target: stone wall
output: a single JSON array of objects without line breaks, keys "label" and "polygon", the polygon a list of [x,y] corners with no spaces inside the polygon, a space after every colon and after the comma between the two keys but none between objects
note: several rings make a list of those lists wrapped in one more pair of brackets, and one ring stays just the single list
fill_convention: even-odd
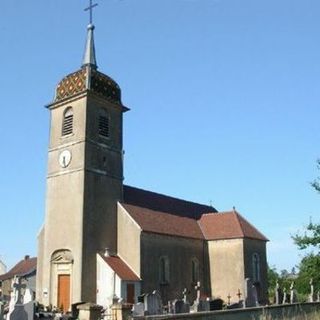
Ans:
[{"label": "stone wall", "polygon": [[[199,263],[199,280],[201,283],[210,284],[210,279],[207,278],[208,272],[208,268],[207,249],[203,240],[197,239],[179,237],[143,232],[141,238],[141,278],[143,279],[142,286],[142,292],[150,293],[156,290],[160,293],[163,303],[166,304],[168,300],[173,300],[178,297],[182,298],[183,289],[186,288],[191,293],[187,296],[192,302],[196,297],[196,292],[194,286],[197,284],[192,282],[192,259],[197,259]],[[159,270],[159,265],[160,257],[167,257],[169,262],[169,280],[165,283],[160,283]],[[202,287],[200,292],[206,296],[210,296],[210,288]]]},{"label": "stone wall", "polygon": [[220,311],[204,312],[189,314],[164,315],[140,317],[135,317],[132,319],[138,320],[142,319],[151,320],[157,320],[164,319],[168,320],[173,319],[208,320],[267,320],[271,319],[274,320],[315,320],[320,319],[320,305],[319,301],[314,303],[292,304],[285,305],[240,309]]}]

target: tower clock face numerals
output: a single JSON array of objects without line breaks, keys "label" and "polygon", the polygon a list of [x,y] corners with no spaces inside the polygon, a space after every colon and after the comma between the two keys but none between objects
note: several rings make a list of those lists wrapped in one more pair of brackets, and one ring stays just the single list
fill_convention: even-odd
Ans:
[{"label": "tower clock face numerals", "polygon": [[59,163],[62,168],[66,168],[70,164],[72,156],[70,151],[69,150],[65,150],[61,152],[59,156]]}]

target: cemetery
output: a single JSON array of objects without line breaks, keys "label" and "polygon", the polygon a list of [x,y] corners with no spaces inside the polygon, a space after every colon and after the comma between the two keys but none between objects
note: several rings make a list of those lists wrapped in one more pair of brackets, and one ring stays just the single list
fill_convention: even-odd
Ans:
[{"label": "cemetery", "polygon": [[310,291],[307,302],[301,302],[297,300],[297,294],[293,281],[289,288],[281,288],[277,282],[275,289],[275,301],[271,302],[266,305],[260,305],[257,300],[255,287],[249,279],[244,279],[247,286],[245,293],[238,291],[237,295],[239,299],[237,303],[231,303],[218,298],[203,298],[201,294],[201,282],[195,285],[196,298],[193,302],[189,300],[190,292],[186,289],[181,292],[181,296],[174,300],[164,304],[159,293],[155,290],[150,293],[146,293],[139,296],[136,303],[132,304],[123,301],[115,296],[112,303],[108,308],[89,302],[81,302],[73,304],[70,312],[65,313],[56,307],[40,305],[34,298],[34,294],[23,277],[15,277],[12,283],[11,294],[9,301],[0,300],[0,320],[68,319],[89,320],[155,319],[209,319],[218,320],[222,319],[229,320],[256,319],[262,320],[273,319],[277,320],[304,319],[310,320],[319,319],[320,315],[320,292],[314,292],[314,281],[310,278]]}]

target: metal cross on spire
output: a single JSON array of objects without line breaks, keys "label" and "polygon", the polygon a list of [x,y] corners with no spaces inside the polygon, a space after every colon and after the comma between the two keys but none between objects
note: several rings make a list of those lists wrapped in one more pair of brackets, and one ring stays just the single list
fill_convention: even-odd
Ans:
[{"label": "metal cross on spire", "polygon": [[89,6],[83,10],[85,11],[89,11],[89,23],[92,24],[93,17],[92,16],[93,8],[99,5],[97,3],[93,4],[92,1],[93,0],[89,0],[90,2],[89,1]]}]

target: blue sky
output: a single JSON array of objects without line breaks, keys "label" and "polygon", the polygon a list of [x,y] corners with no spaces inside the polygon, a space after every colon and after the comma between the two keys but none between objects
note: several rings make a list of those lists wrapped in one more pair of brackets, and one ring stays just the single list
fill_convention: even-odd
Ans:
[{"label": "blue sky", "polygon": [[[290,269],[298,263],[301,253],[294,247],[290,236],[307,224],[310,216],[319,223],[319,209],[320,197],[310,186],[310,182],[319,175],[315,162],[320,155],[319,147],[320,61],[320,1],[314,0],[100,0],[94,16],[97,57],[99,69],[114,78],[122,88],[123,103],[132,109],[125,116],[124,128],[125,168],[125,183],[139,187],[207,204],[211,203],[219,210],[229,210],[233,206],[269,238],[268,259],[271,266]],[[49,124],[49,112],[43,106],[52,101],[55,86],[62,77],[80,68],[84,45],[88,15],[82,10],[89,2],[85,0],[35,0],[31,1],[11,0],[2,3],[0,13],[0,59],[1,63],[0,92],[1,104],[0,146],[1,158],[0,209],[1,227],[0,255],[9,268],[26,254],[36,255],[36,235],[44,220],[45,181]]]}]

